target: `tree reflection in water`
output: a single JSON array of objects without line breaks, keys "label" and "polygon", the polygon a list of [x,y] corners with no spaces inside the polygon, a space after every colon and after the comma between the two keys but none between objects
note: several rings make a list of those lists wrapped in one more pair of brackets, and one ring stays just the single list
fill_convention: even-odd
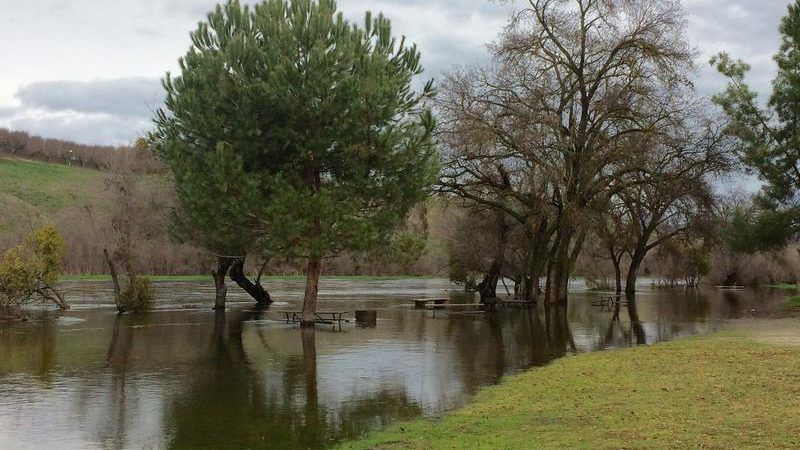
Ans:
[{"label": "tree reflection in water", "polygon": [[637,300],[635,294],[627,294],[627,308],[634,336],[635,336],[637,345],[643,345],[647,344],[647,340],[645,331],[642,322],[639,318]]},{"label": "tree reflection in water", "polygon": [[209,364],[196,367],[192,378],[188,380],[187,392],[175,400],[169,415],[171,433],[170,448],[270,448],[293,449],[323,448],[340,439],[357,436],[381,423],[388,423],[395,419],[417,416],[422,411],[404,395],[396,395],[394,391],[378,392],[366,399],[352,399],[335,412],[320,404],[317,371],[316,331],[312,329],[298,330],[297,334],[302,341],[302,356],[291,356],[284,362],[282,370],[282,392],[268,391],[264,383],[264,374],[255,368],[248,359],[243,342],[243,325],[249,320],[257,320],[260,312],[229,313],[227,321],[224,313],[218,313],[215,321],[213,347]]}]

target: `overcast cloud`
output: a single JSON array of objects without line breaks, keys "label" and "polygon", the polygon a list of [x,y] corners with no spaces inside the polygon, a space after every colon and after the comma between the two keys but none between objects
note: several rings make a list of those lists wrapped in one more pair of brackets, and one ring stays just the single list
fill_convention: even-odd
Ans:
[{"label": "overcast cloud", "polygon": [[[5,7],[0,22],[0,126],[90,144],[126,144],[150,128],[153,110],[160,104],[162,96],[159,80],[166,71],[175,70],[177,60],[189,46],[188,34],[215,4],[215,0],[28,0]],[[396,32],[404,34],[421,48],[427,76],[433,77],[455,67],[482,63],[485,59],[484,44],[493,40],[507,20],[513,7],[506,4],[484,0],[339,0],[339,6],[350,19],[360,20],[366,10],[380,11],[392,19]],[[787,0],[683,0],[689,19],[689,41],[703,53],[699,60],[698,91],[708,95],[721,89],[725,82],[706,66],[710,56],[720,51],[726,51],[753,64],[751,83],[765,95],[775,71],[771,58],[779,45],[777,27],[786,10]]]}]

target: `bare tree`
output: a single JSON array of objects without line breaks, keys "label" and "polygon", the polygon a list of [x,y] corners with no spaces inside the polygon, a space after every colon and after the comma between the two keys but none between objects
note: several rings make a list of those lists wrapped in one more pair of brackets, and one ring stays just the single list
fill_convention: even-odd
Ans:
[{"label": "bare tree", "polygon": [[712,121],[701,116],[688,115],[682,122],[673,124],[666,132],[655,136],[647,136],[647,140],[639,145],[646,145],[648,149],[621,183],[625,188],[614,194],[624,206],[628,219],[628,224],[634,235],[627,251],[631,260],[626,279],[626,292],[633,295],[640,266],[649,252],[668,241],[678,238],[687,239],[689,234],[700,234],[713,228],[710,224],[715,200],[712,185],[712,177],[729,170],[732,165],[733,155],[718,125]]},{"label": "bare tree", "polygon": [[[532,266],[543,265],[547,278],[546,294],[550,302],[566,301],[569,277],[589,231],[592,208],[605,203],[621,178],[631,170],[631,160],[641,148],[625,145],[632,135],[657,131],[683,112],[673,99],[688,88],[687,74],[691,73],[694,53],[683,40],[685,26],[682,9],[677,1],[648,0],[633,2],[618,0],[529,0],[528,6],[515,17],[498,43],[493,45],[494,63],[491,68],[460,72],[449,77],[439,106],[443,116],[441,138],[446,147],[447,167],[442,184],[445,191],[499,209],[531,230]],[[509,173],[511,189],[492,171]]]}]

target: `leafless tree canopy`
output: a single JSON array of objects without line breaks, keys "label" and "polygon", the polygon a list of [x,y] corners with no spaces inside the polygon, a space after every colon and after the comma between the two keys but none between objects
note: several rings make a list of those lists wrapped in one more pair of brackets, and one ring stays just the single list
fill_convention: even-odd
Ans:
[{"label": "leafless tree canopy", "polygon": [[445,168],[441,182],[441,192],[496,209],[525,229],[529,240],[528,278],[547,275],[547,295],[550,301],[565,300],[567,282],[593,225],[614,215],[607,212],[623,208],[627,211],[616,215],[637,228],[645,248],[657,245],[650,237],[667,222],[673,226],[672,234],[685,227],[678,220],[680,206],[708,195],[706,175],[724,169],[725,161],[718,132],[712,123],[695,117],[698,109],[691,82],[695,52],[684,40],[685,18],[678,1],[574,0],[532,0],[513,19],[498,41],[491,46],[494,58],[488,67],[461,70],[447,77],[438,105],[441,116],[440,139],[444,146]]}]

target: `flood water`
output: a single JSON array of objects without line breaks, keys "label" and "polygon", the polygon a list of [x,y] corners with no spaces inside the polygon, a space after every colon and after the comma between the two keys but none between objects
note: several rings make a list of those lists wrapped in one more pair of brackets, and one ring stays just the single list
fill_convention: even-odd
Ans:
[{"label": "flood water", "polygon": [[212,312],[213,286],[202,283],[163,283],[157,285],[158,309],[143,315],[116,316],[109,283],[78,283],[62,285],[74,307],[66,313],[51,312],[40,320],[0,325],[0,449],[232,448],[323,449],[402,419],[437,415],[466,403],[479,387],[496,383],[505,375],[577,353],[660,342],[719,329],[725,321],[772,309],[784,298],[780,293],[707,289],[696,292],[640,292],[634,308],[608,311],[590,305],[597,293],[573,292],[567,311],[541,307],[533,310],[502,310],[486,317],[460,316],[413,309],[411,299],[450,296],[453,302],[474,302],[443,280],[342,281],[322,280],[319,309],[352,312],[357,309],[378,309],[379,321],[375,328],[363,328],[347,322],[340,330],[322,324],[309,333],[282,322],[282,311],[299,309],[303,290],[302,281],[270,282],[268,287],[277,303],[265,311],[256,311],[235,286],[230,286],[228,313]]}]

